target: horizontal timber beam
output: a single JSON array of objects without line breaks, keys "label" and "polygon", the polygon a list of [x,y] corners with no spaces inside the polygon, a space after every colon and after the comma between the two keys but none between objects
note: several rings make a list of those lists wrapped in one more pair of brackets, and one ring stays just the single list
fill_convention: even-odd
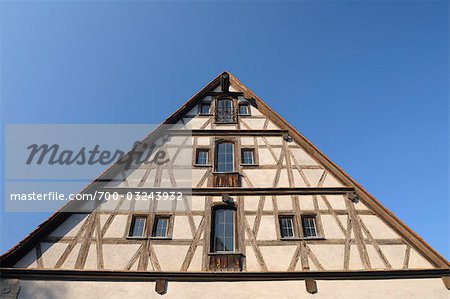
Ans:
[{"label": "horizontal timber beam", "polygon": [[168,129],[165,133],[170,135],[177,136],[219,136],[281,136],[289,132],[286,130],[225,130],[221,129],[213,130],[196,129],[192,130],[174,130]]},{"label": "horizontal timber beam", "polygon": [[125,194],[129,192],[145,192],[149,193],[154,192],[182,192],[187,195],[206,195],[210,196],[227,194],[232,195],[287,195],[291,194],[304,195],[311,195],[344,194],[348,192],[354,191],[354,189],[350,187],[322,187],[292,188],[252,188],[230,187],[200,188],[194,188],[190,189],[184,188],[123,188],[111,187],[109,188],[102,188],[101,191],[108,192],[116,192],[120,194]]},{"label": "horizontal timber beam", "polygon": [[60,270],[38,269],[8,268],[0,268],[1,278],[8,278],[31,279],[40,280],[73,280],[96,281],[155,281],[159,279],[163,279],[169,281],[270,281],[303,280],[312,278],[319,280],[361,280],[384,279],[406,279],[429,278],[442,278],[450,275],[450,271],[448,268],[409,270],[357,271],[324,271],[320,272],[316,271],[294,272],[189,272],[158,272],[136,271],[118,271],[96,270]]}]

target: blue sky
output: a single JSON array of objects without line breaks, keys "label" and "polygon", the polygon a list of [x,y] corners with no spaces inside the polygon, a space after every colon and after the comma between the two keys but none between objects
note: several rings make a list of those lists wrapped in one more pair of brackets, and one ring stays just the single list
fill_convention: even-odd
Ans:
[{"label": "blue sky", "polygon": [[[1,97],[2,125],[12,123],[159,123],[221,71],[229,70],[354,178],[445,257],[450,258],[449,234],[449,145],[448,102],[449,90],[448,1],[263,1],[235,2],[198,1],[194,2],[122,1],[18,1],[2,1],[1,6]],[[49,215],[38,213],[5,213],[2,209],[0,251],[4,252],[25,236]]]}]

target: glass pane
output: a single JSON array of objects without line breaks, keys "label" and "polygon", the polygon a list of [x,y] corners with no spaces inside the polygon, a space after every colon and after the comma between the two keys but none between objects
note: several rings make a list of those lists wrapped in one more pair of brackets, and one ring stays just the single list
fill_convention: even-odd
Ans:
[{"label": "glass pane", "polygon": [[143,217],[135,217],[132,222],[132,225],[131,232],[130,236],[135,237],[139,237],[143,236],[145,224],[145,218]]},{"label": "glass pane", "polygon": [[215,211],[214,242],[214,251],[234,251],[234,210],[228,209],[218,209]]},{"label": "glass pane", "polygon": [[202,150],[200,151],[198,151],[197,154],[196,164],[203,165],[209,164],[208,163],[208,151]]},{"label": "glass pane", "polygon": [[220,100],[218,101],[217,102],[217,113],[216,118],[218,122],[232,122],[233,120],[233,105],[232,100]]},{"label": "glass pane", "polygon": [[239,114],[244,115],[248,115],[249,113],[249,106],[246,104],[240,104],[239,107]]},{"label": "glass pane", "polygon": [[242,164],[254,164],[254,154],[253,150],[243,150],[242,155]]},{"label": "glass pane", "polygon": [[233,172],[234,170],[234,159],[233,148],[233,144],[229,143],[220,143],[218,144],[217,155],[217,164],[216,171],[219,172]]},{"label": "glass pane", "polygon": [[280,223],[281,237],[286,238],[294,237],[293,221],[292,217],[284,217],[280,218]]},{"label": "glass pane", "polygon": [[155,223],[152,237],[167,237],[168,221],[169,220],[168,218],[156,217],[155,219]]},{"label": "glass pane", "polygon": [[304,236],[307,237],[316,237],[317,235],[317,233],[315,223],[315,219],[312,217],[304,217],[302,221],[303,222]]},{"label": "glass pane", "polygon": [[210,114],[210,106],[212,105],[208,104],[202,104],[201,107],[201,114]]}]

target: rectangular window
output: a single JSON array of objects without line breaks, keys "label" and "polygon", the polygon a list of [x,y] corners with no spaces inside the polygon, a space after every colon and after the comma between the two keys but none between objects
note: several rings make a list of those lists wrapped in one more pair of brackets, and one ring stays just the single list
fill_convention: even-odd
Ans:
[{"label": "rectangular window", "polygon": [[208,165],[209,163],[208,159],[208,155],[209,151],[206,149],[198,149],[196,155],[196,159],[195,164],[198,165]]},{"label": "rectangular window", "polygon": [[248,165],[253,165],[255,164],[254,159],[254,150],[252,149],[243,149],[241,153],[241,164]]},{"label": "rectangular window", "polygon": [[214,210],[213,227],[213,238],[212,236],[213,244],[212,252],[233,252],[235,245],[235,226],[234,222],[235,218],[235,212],[233,209],[220,207]]},{"label": "rectangular window", "polygon": [[304,237],[307,238],[313,238],[318,236],[316,226],[315,216],[302,216],[302,222]]},{"label": "rectangular window", "polygon": [[250,109],[248,104],[239,104],[239,115],[250,115]]},{"label": "rectangular window", "polygon": [[280,229],[281,237],[282,238],[286,239],[287,238],[292,238],[295,236],[294,231],[294,225],[293,216],[284,216],[279,218]]},{"label": "rectangular window", "polygon": [[211,104],[209,103],[202,103],[200,109],[200,114],[203,115],[210,115]]},{"label": "rectangular window", "polygon": [[221,99],[216,101],[216,122],[219,123],[232,123],[235,121],[233,105],[233,101],[230,99]]},{"label": "rectangular window", "polygon": [[168,237],[168,233],[169,221],[170,217],[166,216],[155,216],[155,218],[152,233],[152,237],[161,238],[166,238]]},{"label": "rectangular window", "polygon": [[146,218],[145,216],[133,216],[132,219],[130,228],[129,233],[129,237],[143,237],[144,235],[145,228]]},{"label": "rectangular window", "polygon": [[234,147],[232,143],[218,143],[217,146],[217,151],[216,172],[226,173],[233,172],[234,170]]}]

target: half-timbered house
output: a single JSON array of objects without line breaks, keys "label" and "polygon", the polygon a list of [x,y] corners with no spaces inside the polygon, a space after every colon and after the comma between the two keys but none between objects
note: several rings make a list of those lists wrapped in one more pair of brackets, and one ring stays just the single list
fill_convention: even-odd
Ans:
[{"label": "half-timbered house", "polygon": [[[115,164],[81,192],[91,192],[95,190],[120,193],[121,198],[115,202],[101,203],[89,212],[57,212],[16,246],[1,256],[2,296],[13,298],[159,298],[310,298],[448,298],[450,294],[449,262],[432,248],[296,130],[230,73],[223,72],[207,85],[166,120],[164,124],[188,128],[189,137],[179,133],[180,146],[166,147],[170,163],[162,166],[135,165],[125,170]],[[153,202],[146,209],[138,209],[124,196],[130,192],[161,190],[161,181],[168,182],[172,191],[180,187],[173,173],[176,167],[190,170],[190,187],[179,204],[163,211]],[[149,135],[148,139],[161,138],[156,132]],[[179,153],[186,148],[192,152],[187,156]]]}]

